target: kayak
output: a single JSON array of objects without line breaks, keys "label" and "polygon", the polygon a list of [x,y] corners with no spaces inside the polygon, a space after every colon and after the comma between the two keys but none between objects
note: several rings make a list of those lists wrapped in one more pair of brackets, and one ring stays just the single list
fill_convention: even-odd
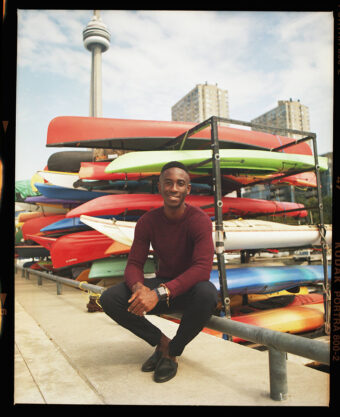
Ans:
[{"label": "kayak", "polygon": [[[222,173],[238,174],[262,174],[279,173],[283,172],[288,173],[300,170],[311,170],[315,165],[314,157],[310,155],[292,154],[254,150],[236,149],[221,149],[219,153],[219,161]],[[175,151],[150,151],[132,152],[121,155],[110,163],[105,170],[107,172],[151,172],[160,171],[165,164],[170,161],[177,161],[182,162],[192,173],[201,174],[212,172],[212,154],[211,150],[177,150]],[[323,157],[319,157],[319,163],[321,171],[327,170],[328,164],[327,158]]]},{"label": "kayak", "polygon": [[[114,195],[104,196],[88,201],[68,212],[66,218],[78,217],[82,215],[96,216],[107,215],[117,215],[130,212],[145,212],[163,206],[163,197],[159,194],[126,194],[122,195]],[[241,216],[246,216],[252,214],[272,214],[279,213],[280,216],[306,217],[307,213],[302,204],[287,202],[274,201],[257,199],[230,197],[222,197],[223,204],[222,211],[225,214]],[[214,217],[214,196],[200,195],[189,195],[185,198],[187,203],[196,207],[199,207],[209,215]],[[299,211],[292,211],[297,208]]]},{"label": "kayak", "polygon": [[[201,130],[194,135],[187,137],[184,143],[174,141],[178,137],[197,125],[191,122],[142,120],[67,116],[61,116],[52,119],[48,126],[46,146],[51,147],[103,148],[129,150],[149,150],[173,148],[194,149],[201,149],[209,147],[211,140],[211,131],[210,127]],[[271,149],[294,142],[291,138],[268,133],[229,127],[224,124],[218,124],[218,136],[220,148]],[[295,144],[284,149],[284,153],[295,153],[312,155],[311,146],[304,142],[299,144]]]},{"label": "kayak", "polygon": [[[318,227],[314,225],[291,225],[274,222],[255,220],[229,220],[223,222],[224,231],[225,235],[224,240],[224,247],[225,251],[232,250],[269,249],[287,248],[291,247],[318,246],[322,243]],[[80,220],[94,229],[99,231],[114,240],[131,246],[134,238],[135,222],[117,221],[114,219],[103,219],[82,215]],[[326,225],[326,241],[330,246],[332,242],[332,225]],[[213,231],[213,238],[215,241],[215,234]]]}]

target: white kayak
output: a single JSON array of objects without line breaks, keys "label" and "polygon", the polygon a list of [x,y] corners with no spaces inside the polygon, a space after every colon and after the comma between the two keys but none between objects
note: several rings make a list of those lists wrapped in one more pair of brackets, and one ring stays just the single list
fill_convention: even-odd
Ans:
[{"label": "white kayak", "polygon": [[[318,246],[321,244],[321,236],[318,226],[314,225],[290,225],[274,222],[258,220],[229,220],[223,222],[224,230],[224,250],[231,250],[271,249],[295,247]],[[113,219],[105,219],[84,215],[80,215],[80,221],[112,239],[128,246],[131,246],[133,241],[136,222],[120,221]],[[327,245],[331,245],[332,239],[332,225],[325,225]],[[215,242],[215,229],[212,236]]]}]

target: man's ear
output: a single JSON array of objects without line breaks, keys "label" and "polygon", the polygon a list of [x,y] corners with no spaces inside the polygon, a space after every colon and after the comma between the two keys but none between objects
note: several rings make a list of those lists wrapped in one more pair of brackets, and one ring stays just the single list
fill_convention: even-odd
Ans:
[{"label": "man's ear", "polygon": [[190,194],[191,190],[191,183],[189,183],[187,187],[188,192],[186,193],[189,194]]}]

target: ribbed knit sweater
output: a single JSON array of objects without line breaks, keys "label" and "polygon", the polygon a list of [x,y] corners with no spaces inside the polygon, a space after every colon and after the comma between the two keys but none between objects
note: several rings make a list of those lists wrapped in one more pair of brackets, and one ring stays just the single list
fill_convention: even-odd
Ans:
[{"label": "ribbed knit sweater", "polygon": [[171,293],[171,297],[175,297],[185,292],[198,282],[210,279],[214,250],[212,235],[212,223],[208,215],[199,208],[186,204],[185,212],[179,220],[172,220],[165,216],[163,207],[152,210],[144,214],[138,221],[136,225],[134,239],[129,255],[125,273],[125,280],[130,289],[138,282],[144,283],[143,267],[149,253],[150,243],[159,262],[156,276],[169,280],[166,284]]}]

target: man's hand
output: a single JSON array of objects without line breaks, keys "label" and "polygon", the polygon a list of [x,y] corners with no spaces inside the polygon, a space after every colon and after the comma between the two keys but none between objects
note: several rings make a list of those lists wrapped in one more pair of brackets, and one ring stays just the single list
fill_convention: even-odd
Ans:
[{"label": "man's hand", "polygon": [[131,297],[128,301],[130,304],[128,311],[134,314],[141,316],[153,309],[157,305],[158,301],[158,297],[155,291],[151,290],[147,287],[140,283],[139,283],[134,286],[133,291],[134,291]]}]

